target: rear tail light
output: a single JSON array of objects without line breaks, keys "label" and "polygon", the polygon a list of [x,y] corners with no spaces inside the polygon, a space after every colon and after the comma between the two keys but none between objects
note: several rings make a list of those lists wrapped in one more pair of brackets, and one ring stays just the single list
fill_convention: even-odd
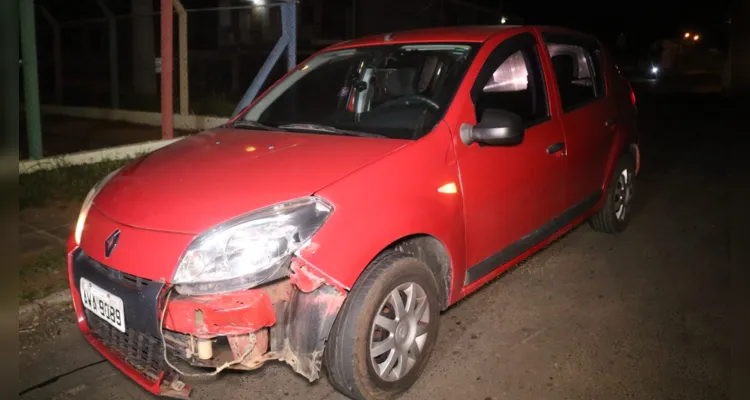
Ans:
[{"label": "rear tail light", "polygon": [[626,83],[628,87],[631,102],[634,107],[636,106],[636,96],[631,84],[630,83],[629,81],[625,80]]},{"label": "rear tail light", "polygon": [[357,91],[356,90],[352,90],[352,92],[349,97],[347,104],[347,111],[354,112],[354,107],[355,99]]}]

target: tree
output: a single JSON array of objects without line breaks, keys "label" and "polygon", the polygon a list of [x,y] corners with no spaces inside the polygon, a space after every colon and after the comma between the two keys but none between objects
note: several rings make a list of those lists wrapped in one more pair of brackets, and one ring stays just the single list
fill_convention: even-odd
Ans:
[{"label": "tree", "polygon": [[155,66],[153,0],[131,0],[131,8],[134,15],[132,21],[132,66],[133,86],[136,93],[142,95],[155,95],[157,92]]}]

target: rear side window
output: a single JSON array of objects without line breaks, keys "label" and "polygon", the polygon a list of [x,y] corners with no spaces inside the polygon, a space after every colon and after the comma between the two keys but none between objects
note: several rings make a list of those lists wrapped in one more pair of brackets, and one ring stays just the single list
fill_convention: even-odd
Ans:
[{"label": "rear side window", "polygon": [[482,92],[476,105],[478,117],[487,109],[500,109],[512,112],[520,116],[527,126],[534,125],[547,119],[548,115],[547,101],[538,53],[535,45],[531,44],[523,47],[513,53],[500,63],[482,88]]},{"label": "rear side window", "polygon": [[567,112],[576,109],[604,96],[605,89],[600,50],[573,44],[546,42],[550,55],[562,104],[563,111]]}]

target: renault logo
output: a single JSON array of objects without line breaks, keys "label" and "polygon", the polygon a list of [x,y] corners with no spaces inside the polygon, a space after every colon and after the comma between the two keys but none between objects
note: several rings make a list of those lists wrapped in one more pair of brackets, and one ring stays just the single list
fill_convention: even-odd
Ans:
[{"label": "renault logo", "polygon": [[117,229],[106,239],[105,244],[105,257],[108,258],[110,257],[113,251],[116,247],[117,246],[120,234],[121,233],[119,229]]}]

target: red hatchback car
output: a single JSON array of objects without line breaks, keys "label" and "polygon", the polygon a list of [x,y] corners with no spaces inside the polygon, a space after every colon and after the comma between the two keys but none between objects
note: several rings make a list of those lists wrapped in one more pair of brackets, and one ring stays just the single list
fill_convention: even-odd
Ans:
[{"label": "red hatchback car", "polygon": [[597,40],[576,32],[546,26],[436,28],[377,36],[342,43],[315,54],[294,69],[226,125],[187,138],[137,160],[104,178],[88,195],[69,243],[69,277],[79,326],[90,343],[123,372],[152,393],[182,398],[190,392],[180,376],[214,374],[225,368],[252,370],[271,360],[282,360],[310,381],[317,379],[324,363],[333,386],[356,399],[389,399],[410,388],[424,369],[437,338],[440,312],[585,220],[597,231],[615,233],[627,226],[639,159],[635,96]]}]

